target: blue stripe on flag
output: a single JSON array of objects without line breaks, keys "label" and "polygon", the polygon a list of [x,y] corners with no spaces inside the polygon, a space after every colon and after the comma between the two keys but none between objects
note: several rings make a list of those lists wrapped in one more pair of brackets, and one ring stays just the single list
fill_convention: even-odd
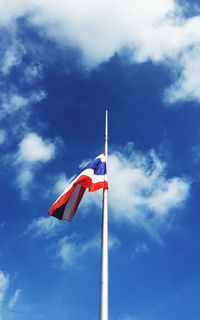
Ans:
[{"label": "blue stripe on flag", "polygon": [[92,169],[94,170],[94,174],[97,175],[105,175],[106,173],[106,163],[101,161],[101,159],[97,158],[95,159],[88,164],[83,170],[88,169]]}]

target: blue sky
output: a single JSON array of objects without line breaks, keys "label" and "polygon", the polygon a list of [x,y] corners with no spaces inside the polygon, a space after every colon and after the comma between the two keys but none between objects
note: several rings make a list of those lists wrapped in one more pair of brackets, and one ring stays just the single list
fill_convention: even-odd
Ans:
[{"label": "blue sky", "polygon": [[109,110],[109,307],[109,320],[198,320],[200,316],[199,298],[200,292],[199,195],[200,189],[199,174],[200,152],[199,144],[200,94],[200,78],[199,74],[200,56],[200,6],[198,1],[148,0],[83,0],[42,0],[0,0],[0,123],[0,175],[1,179],[0,262],[0,320],[14,320],[23,319],[38,320],[59,318],[61,320],[98,319],[99,310],[99,276],[101,216],[101,192],[86,194],[73,221],[66,223],[48,216],[47,211],[73,175],[79,172],[83,162],[92,159],[103,151],[105,110]]}]

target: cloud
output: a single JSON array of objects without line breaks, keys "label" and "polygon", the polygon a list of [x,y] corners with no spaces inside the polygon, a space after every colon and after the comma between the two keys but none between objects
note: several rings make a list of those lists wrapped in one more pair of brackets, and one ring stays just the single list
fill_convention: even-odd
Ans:
[{"label": "cloud", "polygon": [[[53,178],[55,179],[55,183],[52,191],[50,192],[53,194],[57,196],[61,196],[59,195],[62,194],[70,180],[68,179],[64,173],[61,173],[55,176],[57,177]],[[51,179],[52,181],[52,176]]]},{"label": "cloud", "polygon": [[[0,51],[1,55],[0,62],[0,71],[2,79],[0,82],[1,91],[0,96],[0,120],[2,124],[6,123],[9,128],[9,141],[6,142],[14,149],[19,143],[19,150],[13,154],[5,153],[2,159],[2,163],[5,167],[9,161],[12,161],[14,167],[17,173],[17,185],[26,196],[28,191],[26,188],[33,179],[36,171],[42,163],[49,161],[55,155],[55,147],[54,143],[44,139],[34,132],[30,132],[29,125],[32,112],[32,107],[46,98],[46,91],[38,86],[38,81],[41,81],[42,71],[42,66],[34,58],[34,63],[24,58],[31,49],[26,47],[18,37],[18,28],[11,23],[9,30],[6,28],[0,30],[5,36],[5,40],[1,42]],[[6,130],[0,130],[0,144],[4,143],[6,139]],[[1,2],[0,6],[6,5]],[[15,71],[14,78],[12,72]],[[31,61],[31,55],[29,57]]]},{"label": "cloud", "polygon": [[147,254],[149,253],[149,249],[146,243],[137,243],[134,248],[133,252],[132,253],[132,258],[134,258],[137,256],[135,255],[142,254]]},{"label": "cloud", "polygon": [[[190,183],[185,177],[167,177],[167,164],[159,158],[153,150],[146,153],[142,153],[133,149],[133,144],[128,144],[125,149],[111,151],[108,161],[109,195],[110,216],[118,223],[127,223],[139,226],[145,229],[151,233],[158,231],[163,225],[168,222],[170,217],[173,216],[174,209],[181,208],[184,204],[189,195]],[[100,192],[95,195],[91,194],[85,196],[84,203],[85,208],[94,202],[97,206],[101,205]]]},{"label": "cloud", "polygon": [[32,105],[42,101],[46,96],[46,92],[42,90],[38,91],[33,91],[29,92],[29,96],[28,94],[19,94],[16,88],[12,88],[9,93],[7,93],[3,92],[0,97],[1,103],[0,115],[0,119],[4,118],[6,116],[22,110],[24,111],[24,108],[28,106],[32,106]]},{"label": "cloud", "polygon": [[135,247],[135,253],[148,253],[149,251],[148,246],[144,243],[138,243]]},{"label": "cloud", "polygon": [[25,47],[19,42],[18,42],[16,38],[14,38],[12,43],[5,52],[2,58],[1,59],[1,71],[4,76],[8,75],[14,67],[18,66],[21,64],[23,56],[25,55],[26,51]]},{"label": "cloud", "polygon": [[28,195],[30,188],[27,188],[33,180],[35,174],[41,165],[53,159],[55,155],[56,151],[56,143],[48,140],[44,139],[36,133],[30,132],[26,134],[19,144],[18,150],[14,157],[14,161],[17,173],[17,181],[16,179],[17,186],[22,190],[22,195],[26,198]]},{"label": "cloud", "polygon": [[71,266],[77,263],[78,260],[85,256],[88,252],[93,251],[98,249],[99,245],[99,243],[96,237],[92,239],[87,242],[78,243],[77,241],[71,240],[70,241],[68,237],[64,237],[60,242],[57,251],[57,258],[60,258],[65,266]]},{"label": "cloud", "polygon": [[0,270],[0,303],[2,303],[4,299],[6,293],[9,286],[9,275]]},{"label": "cloud", "polygon": [[[0,85],[1,89],[0,98],[0,120],[7,116],[14,115],[18,116],[17,122],[22,121],[19,116],[22,112],[29,117],[32,106],[40,102],[46,98],[46,91],[35,85],[41,80],[42,68],[38,62],[36,57],[33,59],[30,48],[20,39],[17,26],[11,24],[10,28],[4,29],[0,28],[0,32],[4,34],[4,41],[2,41],[0,48],[0,69],[1,79]],[[29,55],[29,59],[24,59]],[[35,62],[30,62],[31,59]],[[12,74],[13,70],[16,72]],[[28,120],[23,118],[24,121]],[[11,129],[13,124],[12,122]]]},{"label": "cloud", "polygon": [[[28,53],[29,48],[18,38],[18,28],[12,24],[8,28],[0,29],[0,32],[5,35],[0,47],[0,68],[1,78],[0,85],[1,89],[0,98],[0,120],[4,126],[4,122],[9,129],[9,139],[6,143],[14,149],[18,143],[20,148],[17,153],[10,154],[5,151],[4,155],[2,158],[2,163],[5,167],[11,160],[17,173],[17,183],[25,195],[29,190],[25,190],[32,180],[38,167],[43,163],[47,162],[54,156],[55,150],[54,143],[43,139],[37,134],[31,131],[28,127],[33,105],[42,102],[46,97],[46,91],[40,88],[37,82],[41,79],[42,69],[41,65],[35,61],[33,63],[23,59]],[[6,130],[0,130],[0,144],[4,143],[6,140]],[[0,7],[4,7],[5,3],[0,2]],[[15,71],[14,78],[12,72]]]},{"label": "cloud", "polygon": [[48,216],[50,217],[40,217],[36,219],[35,219],[29,224],[25,233],[29,233],[33,234],[34,237],[42,236],[46,236],[47,238],[51,237],[55,235],[60,231],[64,224],[65,223],[63,223],[55,218]]},{"label": "cloud", "polygon": [[[175,67],[178,71],[175,78],[175,82],[167,93],[167,101],[171,103],[186,99],[195,99],[199,102],[199,93],[197,89],[200,77],[194,66],[199,64],[200,28],[200,20],[199,9],[191,4],[180,2],[173,0],[154,0],[150,1],[142,0],[127,0],[125,4],[123,0],[86,0],[83,2],[71,0],[66,1],[62,0],[43,1],[35,0],[26,1],[24,0],[5,1],[1,1],[0,16],[1,24],[5,26],[14,22],[20,17],[25,16],[29,23],[39,31],[43,30],[42,35],[53,39],[58,43],[67,47],[71,46],[79,49],[82,55],[82,61],[88,67],[93,67],[105,61],[107,61],[116,53],[128,52],[130,62],[141,63],[151,60],[155,64],[164,64],[168,66],[173,73]],[[10,65],[17,63],[20,59],[13,49],[8,56],[8,70]],[[193,16],[186,14],[192,10]]]},{"label": "cloud", "polygon": [[[12,8],[5,5],[2,11],[7,18],[5,22],[10,21],[29,12],[29,21],[36,26],[42,26],[46,31],[49,36],[57,40],[80,47],[87,63],[97,64],[109,59],[115,52],[119,52],[123,48],[129,46],[133,46],[140,50],[143,56],[147,55],[158,56],[162,48],[160,44],[161,40],[160,33],[157,32],[158,27],[171,25],[174,20],[167,15],[171,14],[175,14],[178,8],[175,2],[171,0],[152,0],[150,3],[144,0],[127,0],[125,5],[122,0],[98,0],[94,1],[90,0],[86,0],[83,2],[69,0],[67,1],[59,0],[59,6],[56,0],[49,2],[45,0],[42,2],[35,0],[31,0],[28,5],[25,1],[17,2],[19,1],[12,1]],[[154,47],[151,41],[153,37],[158,37],[160,40]],[[110,18],[112,15],[112,22]]]},{"label": "cloud", "polygon": [[8,96],[4,96],[2,100],[2,107],[4,110],[5,111],[11,109],[11,112],[20,109],[22,107],[26,106],[28,103],[28,99],[16,93],[14,93]]},{"label": "cloud", "polygon": [[[109,199],[110,217],[117,223],[127,223],[130,225],[135,225],[144,229],[157,238],[160,231],[164,228],[170,226],[171,219],[175,214],[177,209],[181,209],[184,205],[189,195],[190,189],[190,181],[185,177],[168,177],[167,172],[167,163],[159,158],[154,150],[144,153],[134,149],[133,144],[129,143],[125,148],[121,148],[111,149],[108,161],[109,193]],[[91,205],[101,206],[101,202],[102,192],[96,192],[94,193],[87,193],[84,197],[81,203],[82,214],[86,214],[91,209]],[[68,180],[64,174],[60,174],[57,179],[54,188],[55,195],[60,195],[66,187]]]},{"label": "cloud", "polygon": [[42,75],[43,73],[41,64],[31,64],[27,66],[24,71],[24,82],[31,84],[34,84],[35,81],[42,78]]},{"label": "cloud", "polygon": [[120,152],[114,152],[110,155],[109,162],[109,174],[111,178],[110,185],[110,202],[113,216],[117,219],[126,219],[133,223],[140,220],[142,215],[143,217],[148,219],[150,211],[153,217],[163,218],[167,216],[171,209],[181,206],[187,198],[189,189],[189,184],[186,179],[177,177],[169,178],[166,177],[166,164],[160,160],[154,151],[144,154],[136,152],[132,149],[130,154],[127,156]]},{"label": "cloud", "polygon": [[14,307],[17,302],[19,298],[21,293],[21,289],[19,289],[15,290],[15,291],[9,302],[7,302],[8,289],[9,291],[10,289],[10,275],[7,273],[1,270],[0,271],[0,319],[3,320],[5,319],[4,314],[5,310],[7,307],[11,309]]},{"label": "cloud", "polygon": [[[40,87],[40,82],[42,74],[42,66],[37,62],[37,58],[32,56],[31,49],[18,34],[20,33],[19,28],[11,23],[7,28],[0,28],[0,33],[3,35],[0,47],[0,73],[1,77],[0,86],[0,120],[6,120],[6,125],[9,126],[9,145],[14,140],[16,144],[16,139],[21,137],[28,129],[29,120],[32,113],[32,107],[37,104],[42,102],[46,97],[46,91]],[[2,6],[1,2],[0,6]]]},{"label": "cloud", "polygon": [[[17,18],[25,13],[24,9],[25,1],[22,0],[22,1],[15,0],[11,1],[2,0],[0,3],[0,10],[1,14],[0,25],[5,26],[5,25],[9,25],[11,24],[11,20],[15,17]],[[3,13],[4,11],[4,15]]]},{"label": "cloud", "polygon": [[[88,254],[92,253],[99,252],[100,248],[100,235],[96,236],[85,242],[81,241],[81,242],[78,241],[77,236],[74,235],[70,237],[65,237],[60,240],[56,248],[56,258],[60,260],[62,262],[63,266],[71,267],[80,265],[83,260]],[[118,238],[115,236],[110,235],[109,238],[109,250],[113,250],[118,248],[120,246],[120,242]]]},{"label": "cloud", "polygon": [[9,287],[10,282],[9,277],[9,275],[1,270],[0,271],[0,320],[3,320],[2,314],[3,310],[2,309],[6,294]]},{"label": "cloud", "polygon": [[12,309],[16,304],[21,294],[21,289],[17,289],[14,293],[8,304],[9,308],[10,308]]},{"label": "cloud", "polygon": [[50,160],[54,157],[55,153],[55,147],[53,143],[48,141],[43,140],[38,134],[34,133],[28,133],[21,142],[19,146],[19,149],[17,157],[17,161],[21,162],[30,163],[45,162]]},{"label": "cloud", "polygon": [[180,101],[189,100],[187,101],[196,100],[200,103],[200,90],[199,92],[200,84],[200,78],[197,66],[200,64],[200,42],[199,44],[187,49],[182,55],[178,64],[178,69],[175,65],[175,69],[181,74],[177,79],[173,85],[172,85],[166,90],[165,95],[166,100],[170,102],[170,103],[174,103]]},{"label": "cloud", "polygon": [[119,248],[121,245],[120,241],[118,237],[114,235],[109,235],[108,244],[109,250],[111,250]]}]

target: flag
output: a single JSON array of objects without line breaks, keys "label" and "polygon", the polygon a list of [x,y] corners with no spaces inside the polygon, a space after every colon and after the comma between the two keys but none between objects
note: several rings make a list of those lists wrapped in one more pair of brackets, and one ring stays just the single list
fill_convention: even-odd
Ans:
[{"label": "flag", "polygon": [[53,216],[61,220],[66,220],[71,221],[76,212],[77,209],[86,189],[91,192],[96,191],[100,189],[108,189],[107,171],[106,164],[106,157],[105,152],[94,159],[88,164],[84,168],[69,184],[64,191],[48,211],[49,215]]}]

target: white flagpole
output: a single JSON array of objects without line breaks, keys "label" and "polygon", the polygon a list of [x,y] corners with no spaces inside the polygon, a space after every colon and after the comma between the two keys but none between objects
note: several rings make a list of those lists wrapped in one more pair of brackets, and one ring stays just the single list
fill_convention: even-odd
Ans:
[{"label": "white flagpole", "polygon": [[[103,196],[102,217],[102,226],[101,247],[101,266],[100,285],[100,320],[108,320],[108,192],[107,190],[103,190]],[[105,145],[106,163],[107,165],[108,145],[108,112],[106,109],[105,131]]]}]

